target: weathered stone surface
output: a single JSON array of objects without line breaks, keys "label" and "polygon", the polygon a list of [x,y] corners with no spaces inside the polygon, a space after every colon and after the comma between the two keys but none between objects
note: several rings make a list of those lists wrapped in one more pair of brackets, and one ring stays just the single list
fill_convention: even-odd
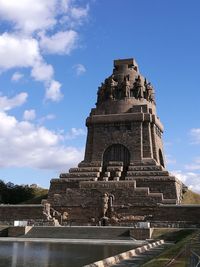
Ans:
[{"label": "weathered stone surface", "polygon": [[62,173],[60,176],[60,178],[80,178],[95,177],[99,177],[100,173],[98,172],[76,172],[72,173],[72,172],[70,173]]},{"label": "weathered stone surface", "polygon": [[[124,223],[126,216],[135,216],[140,207],[149,207],[145,212],[141,211],[138,215],[144,217],[150,215],[151,207],[156,207],[160,204],[177,204],[181,202],[183,185],[179,180],[169,174],[165,167],[165,162],[163,150],[162,136],[164,128],[156,112],[154,89],[150,82],[140,74],[136,63],[133,59],[115,60],[113,73],[100,85],[97,94],[97,100],[96,107],[92,109],[90,114],[86,121],[86,125],[88,130],[84,160],[78,164],[78,168],[71,168],[68,173],[62,173],[59,179],[52,179],[49,193],[48,200],[52,205],[61,210],[65,209],[69,213],[69,217],[79,223],[88,223],[92,220],[96,222],[102,220],[102,216],[109,219],[111,223],[122,220]],[[106,211],[102,212],[102,202],[106,195],[107,202]],[[137,207],[132,215],[129,213],[135,209],[132,207]]]},{"label": "weathered stone surface", "polygon": [[127,173],[127,177],[131,176],[135,177],[133,176],[167,176],[169,175],[168,171],[128,171]]}]

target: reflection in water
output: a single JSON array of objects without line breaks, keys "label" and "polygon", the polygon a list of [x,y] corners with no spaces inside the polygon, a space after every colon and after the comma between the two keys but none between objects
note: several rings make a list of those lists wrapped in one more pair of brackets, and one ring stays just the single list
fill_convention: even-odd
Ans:
[{"label": "reflection in water", "polygon": [[18,247],[18,243],[14,243],[13,245],[12,254],[12,263],[11,267],[13,267],[17,266],[17,261]]},{"label": "reflection in water", "polygon": [[45,243],[23,242],[0,242],[0,267],[65,267],[80,267],[86,264],[126,251],[135,247],[132,245],[97,245],[75,244],[53,243]]}]

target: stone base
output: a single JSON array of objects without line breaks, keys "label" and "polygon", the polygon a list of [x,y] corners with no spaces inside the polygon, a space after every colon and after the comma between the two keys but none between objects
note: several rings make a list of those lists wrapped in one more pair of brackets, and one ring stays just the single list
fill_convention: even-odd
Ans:
[{"label": "stone base", "polygon": [[[128,216],[125,220],[130,221],[135,219],[129,219],[130,215],[130,211],[140,207],[155,207],[161,204],[168,204],[170,205],[178,203],[181,197],[182,183],[173,176],[169,176],[165,177],[161,176],[155,177],[138,177],[134,179],[115,181],[117,180],[109,181],[86,181],[66,179],[64,178],[51,180],[51,184],[48,196],[48,202],[57,210],[67,211],[69,215],[69,220],[81,225],[94,222],[98,224],[102,217],[102,198],[104,194],[108,194],[109,197],[112,198],[112,205],[108,207],[106,216],[110,218],[108,224],[115,225],[118,215],[116,216],[115,211],[121,211],[116,214],[120,214],[120,218]],[[141,214],[140,212],[139,217],[143,216],[141,220],[145,219],[145,216],[149,215],[148,213]],[[134,215],[137,221],[137,215]]]},{"label": "stone base", "polygon": [[[119,220],[119,216],[114,213],[119,208],[123,208],[123,214],[120,214],[120,218],[130,216],[127,212],[128,209],[138,207],[154,207],[160,204],[180,204],[182,197],[183,183],[174,177],[170,175],[168,171],[158,164],[152,159],[146,159],[141,162],[131,162],[127,168],[123,167],[123,162],[110,161],[106,169],[102,167],[101,162],[89,162],[91,163],[81,162],[77,168],[71,168],[68,173],[62,173],[59,179],[52,179],[48,196],[48,202],[57,209],[64,207],[66,208],[71,220],[78,220],[83,223],[94,221],[98,223],[104,215],[110,218],[109,224],[115,224],[115,220]],[[107,200],[103,198],[107,195]]]}]

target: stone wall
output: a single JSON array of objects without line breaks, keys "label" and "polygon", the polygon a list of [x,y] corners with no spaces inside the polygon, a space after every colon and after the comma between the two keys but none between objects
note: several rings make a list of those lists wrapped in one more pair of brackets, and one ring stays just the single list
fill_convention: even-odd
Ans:
[{"label": "stone wall", "polygon": [[[144,205],[136,206],[113,206],[113,215],[116,217],[122,218],[122,220],[111,224],[118,225],[134,225],[138,221],[142,221],[142,220],[151,222],[151,227],[168,227],[170,226],[183,227],[187,226],[188,227],[200,226],[200,205],[166,205],[148,206]],[[43,209],[43,205],[0,205],[0,222],[7,222],[12,224],[14,220],[21,220],[46,221],[42,213]],[[77,225],[84,225],[89,224],[94,225],[98,224],[100,207],[95,205],[96,204],[86,206],[84,205],[77,205],[74,203],[70,206],[54,206],[54,208],[62,213],[67,211],[69,215],[68,220],[68,224]],[[92,220],[96,218],[96,221]]]},{"label": "stone wall", "polygon": [[15,220],[42,220],[44,219],[43,210],[43,205],[33,205],[29,204],[31,205],[0,205],[0,222],[4,222],[9,221],[7,222],[12,222]]},{"label": "stone wall", "polygon": [[142,178],[140,177],[135,180],[125,181],[108,181],[104,182],[92,181],[68,181],[68,179],[58,179],[52,180],[48,196],[48,200],[52,205],[61,206],[78,206],[82,205],[87,206],[94,206],[99,207],[103,201],[101,199],[104,193],[108,193],[114,196],[114,204],[117,205],[151,205],[155,205],[158,203],[167,203],[167,201],[174,201],[169,203],[176,203],[176,198],[177,198],[175,185],[177,182],[174,177],[156,178]]},{"label": "stone wall", "polygon": [[88,131],[88,138],[86,160],[91,159],[91,161],[102,161],[103,154],[106,148],[114,143],[117,144],[121,144],[128,148],[131,153],[131,161],[141,160],[141,122],[129,122],[130,130],[126,128],[124,123],[119,123],[116,126],[114,123],[106,124],[96,124],[90,127],[90,131]]},{"label": "stone wall", "polygon": [[[182,182],[181,182],[177,179],[175,177],[169,176],[163,177],[159,177],[153,176],[155,177],[138,177],[140,178],[134,177],[135,181],[136,179],[136,184],[138,188],[143,187],[148,187],[151,193],[163,193],[163,197],[166,199],[173,199],[179,196],[182,189]],[[177,191],[178,189],[178,193]]]},{"label": "stone wall", "polygon": [[134,216],[141,216],[146,215],[146,220],[153,223],[157,223],[161,225],[165,225],[162,223],[168,223],[168,222],[172,223],[176,223],[184,226],[184,224],[189,226],[196,225],[200,225],[200,205],[157,205],[159,206],[151,207],[134,207],[120,208],[120,207],[115,209],[116,213],[121,214],[128,216],[128,214]]},{"label": "stone wall", "polygon": [[17,237],[25,235],[32,229],[32,226],[19,227],[18,225],[18,227],[12,226],[14,227],[9,227],[8,230],[8,237]]},{"label": "stone wall", "polygon": [[[148,110],[147,105],[143,105],[147,108],[144,111],[147,113],[141,113],[141,111],[137,113],[129,113],[121,114],[98,115],[92,115],[87,119],[86,124],[88,128],[88,132],[85,157],[84,162],[98,161],[102,161],[103,154],[106,148],[114,143],[117,144],[121,144],[127,147],[131,154],[131,161],[140,161],[144,158],[154,158],[159,164],[159,158],[158,153],[159,149],[163,152],[163,146],[161,138],[162,130],[162,126],[160,122],[159,123],[153,119],[155,116],[150,114]],[[151,131],[151,129],[155,124],[155,129]],[[141,108],[144,106],[136,106]]]}]

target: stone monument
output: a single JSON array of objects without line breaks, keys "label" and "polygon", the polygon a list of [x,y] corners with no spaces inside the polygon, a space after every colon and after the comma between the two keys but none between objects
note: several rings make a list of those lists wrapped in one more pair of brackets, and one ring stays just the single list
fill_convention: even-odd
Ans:
[{"label": "stone monument", "polygon": [[92,109],[90,114],[86,121],[86,125],[88,130],[84,160],[80,162],[77,168],[71,168],[68,173],[61,173],[60,178],[51,180],[51,184],[48,196],[48,202],[59,211],[68,213],[70,220],[74,221],[78,224],[88,223],[92,221],[98,222],[106,216],[112,224],[112,218],[126,218],[135,217],[130,214],[130,210],[139,207],[154,207],[161,204],[166,205],[172,205],[181,203],[183,187],[182,182],[168,172],[165,167],[165,161],[162,142],[163,126],[157,114],[154,88],[148,80],[140,74],[138,66],[135,59],[126,59],[114,60],[114,67],[113,72],[101,85],[98,89],[96,107]]}]

